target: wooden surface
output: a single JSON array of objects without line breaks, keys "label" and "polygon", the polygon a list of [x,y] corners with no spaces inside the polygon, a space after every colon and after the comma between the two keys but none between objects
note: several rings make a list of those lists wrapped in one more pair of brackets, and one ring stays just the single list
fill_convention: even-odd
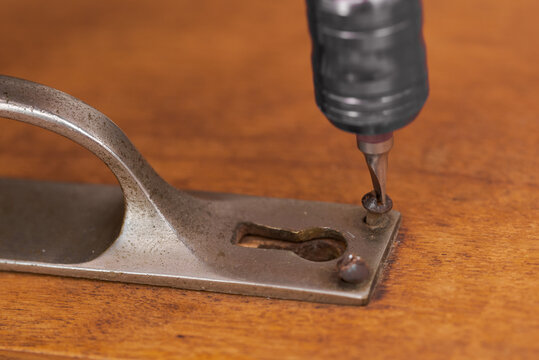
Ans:
[{"label": "wooden surface", "polygon": [[[0,273],[0,358],[27,359],[105,358],[364,359],[466,358],[539,359],[539,208],[538,46],[537,1],[429,0],[425,2],[426,34],[432,93],[417,122],[398,132],[390,160],[389,192],[404,218],[397,249],[374,300],[366,307],[348,307],[15,273]],[[176,187],[349,203],[357,203],[369,187],[368,173],[351,135],[335,130],[314,106],[304,3],[298,0],[238,1],[42,1],[2,0],[1,4],[0,41],[0,73],[30,79],[65,91],[100,109],[121,127],[161,175]],[[84,150],[62,138],[7,119],[0,123],[0,176],[99,183],[115,182],[106,168]]]}]

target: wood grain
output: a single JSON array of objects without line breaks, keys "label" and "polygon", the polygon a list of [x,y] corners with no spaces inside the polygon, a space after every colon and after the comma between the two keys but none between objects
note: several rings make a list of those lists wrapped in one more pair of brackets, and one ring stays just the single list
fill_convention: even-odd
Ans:
[{"label": "wood grain", "polygon": [[[404,219],[397,247],[375,299],[364,308],[327,305],[15,273],[0,273],[0,358],[69,358],[304,359],[326,358],[535,359],[539,357],[539,206],[538,46],[537,1],[425,0],[426,36],[432,93],[418,121],[397,133],[395,147],[391,154],[389,191]],[[352,203],[357,203],[369,187],[368,173],[350,135],[334,129],[314,106],[304,4],[300,1],[120,1],[2,0],[0,30],[0,73],[40,82],[72,94],[101,110],[120,126],[165,179],[180,188]],[[106,168],[84,150],[57,136],[11,121],[0,122],[0,176],[105,183],[115,182]]]}]

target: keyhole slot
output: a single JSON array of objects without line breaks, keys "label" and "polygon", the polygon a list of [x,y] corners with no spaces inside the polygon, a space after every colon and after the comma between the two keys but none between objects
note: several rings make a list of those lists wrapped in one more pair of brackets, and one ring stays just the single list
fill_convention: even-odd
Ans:
[{"label": "keyhole slot", "polygon": [[233,241],[236,245],[248,248],[281,250],[292,251],[297,255],[307,260],[318,262],[329,261],[338,258],[346,251],[347,245],[346,241],[342,235],[337,231],[327,228],[312,228],[299,231],[293,231],[265,226],[252,223],[240,223],[237,228],[235,237]]}]

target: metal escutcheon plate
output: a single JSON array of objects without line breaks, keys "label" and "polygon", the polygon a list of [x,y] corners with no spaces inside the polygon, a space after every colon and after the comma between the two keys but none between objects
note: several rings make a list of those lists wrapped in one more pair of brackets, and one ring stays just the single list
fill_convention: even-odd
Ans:
[{"label": "metal escutcheon plate", "polygon": [[[48,87],[23,80],[0,76],[0,116],[25,122],[59,133],[84,146],[105,162],[118,179],[121,187],[46,182],[8,179],[0,180],[0,270],[17,271],[118,281],[229,293],[342,304],[366,305],[377,282],[378,276],[397,233],[400,221],[400,213],[392,210],[377,228],[370,227],[364,221],[367,212],[361,207],[352,205],[177,190],[160,178],[116,125],[95,109],[68,95]],[[360,256],[369,270],[362,282],[354,284],[341,281],[337,269],[338,262],[351,254]]]}]

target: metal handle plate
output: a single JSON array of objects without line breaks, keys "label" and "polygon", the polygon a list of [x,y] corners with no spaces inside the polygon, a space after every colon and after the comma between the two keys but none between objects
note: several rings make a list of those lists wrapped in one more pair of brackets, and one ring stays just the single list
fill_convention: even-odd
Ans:
[{"label": "metal handle plate", "polygon": [[[176,287],[188,289],[344,304],[366,304],[376,284],[378,275],[397,232],[401,215],[394,210],[387,214],[387,220],[374,229],[363,222],[367,212],[361,207],[352,205],[177,190],[164,181],[151,167],[119,128],[103,114],[83,102],[57,90],[24,80],[0,75],[0,117],[22,121],[60,134],[87,148],[106,164],[118,179],[121,189],[110,186],[48,183],[36,181],[0,179],[0,270],[29,272]],[[369,270],[362,282],[353,284],[342,281],[338,276],[337,263],[351,255],[359,255]]]}]

